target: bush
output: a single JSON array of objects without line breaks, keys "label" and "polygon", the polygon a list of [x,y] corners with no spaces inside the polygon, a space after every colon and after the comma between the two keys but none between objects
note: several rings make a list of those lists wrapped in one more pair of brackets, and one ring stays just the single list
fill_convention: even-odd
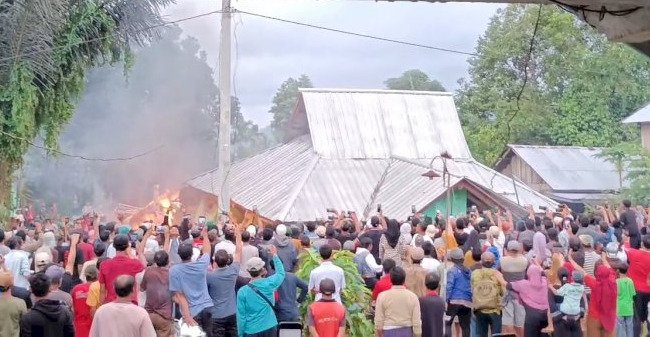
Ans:
[{"label": "bush", "polygon": [[[366,288],[365,283],[358,271],[357,266],[353,259],[355,254],[347,251],[338,251],[333,253],[333,263],[344,270],[346,281],[346,287],[342,293],[342,299],[346,307],[347,315],[347,336],[354,337],[364,337],[374,335],[374,324],[366,317],[371,309],[371,292]],[[296,275],[300,278],[308,282],[311,271],[318,266],[322,260],[316,251],[304,251],[300,256],[300,267]],[[304,324],[305,321],[307,308],[314,300],[314,296],[310,293],[306,301],[300,306],[300,312]],[[305,329],[308,329],[305,323]]]}]

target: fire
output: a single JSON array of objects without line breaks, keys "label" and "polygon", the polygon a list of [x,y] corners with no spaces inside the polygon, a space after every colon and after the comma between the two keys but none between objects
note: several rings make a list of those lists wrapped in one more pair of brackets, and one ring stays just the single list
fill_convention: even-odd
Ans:
[{"label": "fire", "polygon": [[159,201],[160,206],[166,210],[167,209],[171,206],[171,203],[169,199],[168,198],[164,198]]}]

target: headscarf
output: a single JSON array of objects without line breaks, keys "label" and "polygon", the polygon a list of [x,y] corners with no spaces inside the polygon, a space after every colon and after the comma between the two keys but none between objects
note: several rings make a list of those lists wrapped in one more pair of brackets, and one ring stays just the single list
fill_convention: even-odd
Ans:
[{"label": "headscarf", "polygon": [[511,283],[513,290],[517,292],[524,304],[538,310],[546,310],[549,308],[548,295],[548,284],[547,280],[543,275],[543,271],[541,267],[535,264],[531,264],[528,268],[527,273],[527,279],[513,282]]},{"label": "headscarf", "polygon": [[539,232],[536,232],[533,237],[533,247],[532,251],[534,252],[534,256],[538,258],[538,261],[542,264],[550,257],[550,253],[546,247],[546,239],[543,233]]},{"label": "headscarf", "polygon": [[465,253],[472,250],[472,249],[476,249],[480,250],[481,248],[479,240],[479,235],[477,231],[473,230],[471,231],[470,231],[468,239],[465,242],[461,247],[464,253]]},{"label": "headscarf", "polygon": [[385,235],[389,245],[394,249],[397,245],[399,241],[400,235],[400,226],[399,224],[396,220],[392,219],[388,221],[387,229],[384,235]]},{"label": "headscarf", "polygon": [[564,261],[563,255],[558,253],[554,253],[552,256],[552,262],[550,270],[548,272],[548,281],[552,285],[561,285],[561,281],[558,273],[560,268],[562,268]]},{"label": "headscarf", "polygon": [[410,223],[404,223],[400,226],[400,230],[401,236],[405,238],[406,240],[406,242],[411,242],[412,238],[411,231],[412,227]]},{"label": "headscarf", "polygon": [[614,275],[608,267],[601,265],[597,267],[595,272],[596,286],[592,288],[592,301],[589,303],[596,306],[596,310],[600,315],[600,319],[605,330],[610,332],[615,330],[617,318],[617,284]]}]

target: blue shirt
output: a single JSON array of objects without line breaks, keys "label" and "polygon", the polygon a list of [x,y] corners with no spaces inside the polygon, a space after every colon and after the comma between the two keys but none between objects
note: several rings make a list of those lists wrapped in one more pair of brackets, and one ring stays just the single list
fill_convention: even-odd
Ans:
[{"label": "blue shirt", "polygon": [[219,268],[213,272],[207,274],[207,281],[208,291],[214,305],[214,309],[213,318],[225,318],[236,314],[236,300],[235,285],[240,269],[239,263],[234,263],[231,265],[223,268]]},{"label": "blue shirt", "polygon": [[189,309],[191,317],[195,317],[203,310],[212,307],[213,303],[209,295],[206,278],[208,268],[210,264],[210,255],[204,254],[196,261],[183,263],[172,266],[169,272],[170,282],[169,287],[171,292],[182,292],[187,300],[189,305]]},{"label": "blue shirt", "polygon": [[[237,294],[237,318],[238,336],[242,336],[245,334],[255,334],[272,328],[278,325],[274,310],[269,304],[248,286],[243,286]],[[269,277],[256,280],[251,282],[261,293],[265,297],[273,304],[275,304],[275,299],[274,292],[282,283],[285,277],[285,271],[281,261],[277,255],[274,255],[273,260],[276,269],[276,273]]]}]

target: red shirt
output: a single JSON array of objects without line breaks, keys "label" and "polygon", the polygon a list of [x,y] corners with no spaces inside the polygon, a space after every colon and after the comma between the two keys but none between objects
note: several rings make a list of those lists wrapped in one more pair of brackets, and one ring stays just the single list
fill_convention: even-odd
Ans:
[{"label": "red shirt", "polygon": [[339,334],[339,330],[341,327],[345,327],[346,317],[346,311],[344,306],[334,300],[321,300],[313,303],[309,306],[308,315],[308,324],[316,329],[319,337],[337,337]]},{"label": "red shirt", "polygon": [[74,287],[71,292],[71,296],[73,300],[75,334],[78,337],[89,337],[92,320],[90,312],[90,308],[86,303],[91,283],[83,283],[85,284],[80,284]]},{"label": "red shirt", "polygon": [[372,300],[375,301],[380,293],[384,291],[389,290],[392,288],[392,283],[389,275],[385,275],[377,282],[373,290],[372,296]]},{"label": "red shirt", "polygon": [[94,249],[92,245],[88,243],[82,242],[78,243],[78,247],[82,252],[84,260],[85,261],[90,261],[94,259],[96,257],[94,253]]},{"label": "red shirt", "polygon": [[650,252],[629,248],[626,250],[629,266],[628,275],[633,281],[636,291],[647,294],[650,293],[650,286],[648,283],[648,275],[650,272]]},{"label": "red shirt", "polygon": [[[130,275],[134,277],[146,268],[138,259],[132,259],[123,255],[119,255],[109,260],[105,261],[101,264],[99,275],[99,281],[100,285],[105,285],[106,293],[106,297],[103,303],[113,302],[117,297],[113,285],[116,278],[122,275]],[[138,293],[137,284],[132,296],[132,302],[137,305],[138,304],[137,295]]]}]

